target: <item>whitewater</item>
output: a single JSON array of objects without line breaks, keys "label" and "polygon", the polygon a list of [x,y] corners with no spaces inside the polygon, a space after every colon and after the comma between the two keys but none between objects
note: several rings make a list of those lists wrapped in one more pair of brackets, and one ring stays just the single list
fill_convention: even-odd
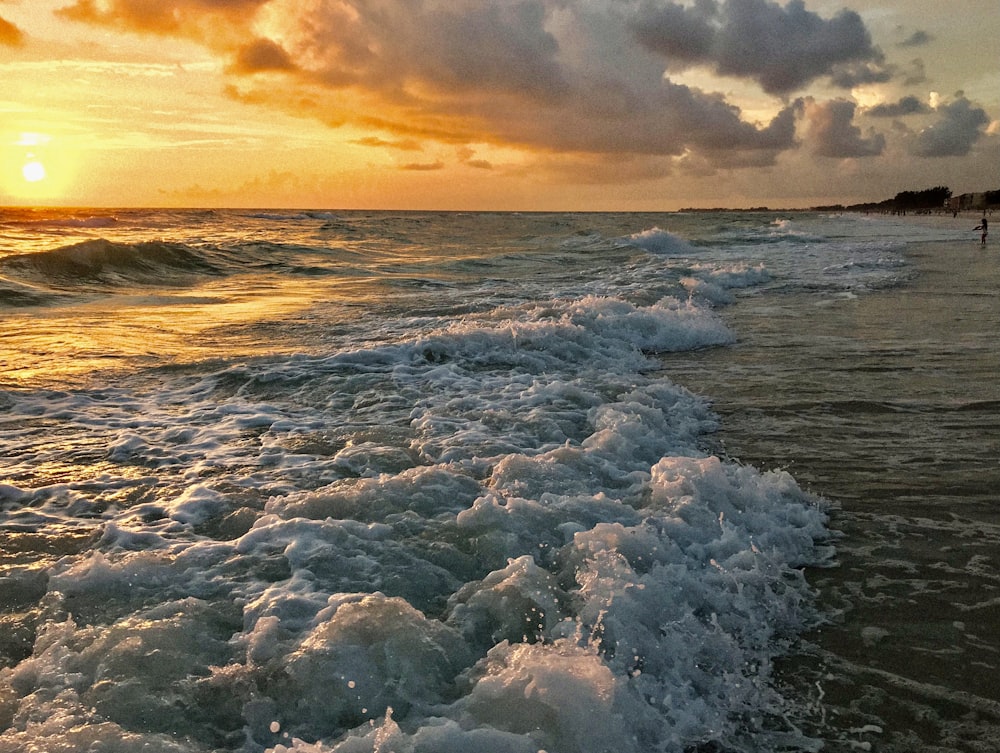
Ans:
[{"label": "whitewater", "polygon": [[[831,581],[850,534],[835,522],[841,503],[819,475],[803,486],[781,447],[732,449],[756,431],[744,418],[762,398],[739,359],[760,329],[779,330],[795,317],[904,291],[919,277],[912,250],[960,239],[959,225],[944,221],[802,213],[551,214],[7,209],[0,219],[0,751],[185,751],[620,753],[869,749],[893,719],[833,713],[856,700],[825,695],[862,670],[815,660],[817,635],[850,610],[817,588],[850,602],[851,594]],[[888,633],[867,614],[858,639],[874,646]],[[812,440],[805,418],[796,424],[799,452]]]}]

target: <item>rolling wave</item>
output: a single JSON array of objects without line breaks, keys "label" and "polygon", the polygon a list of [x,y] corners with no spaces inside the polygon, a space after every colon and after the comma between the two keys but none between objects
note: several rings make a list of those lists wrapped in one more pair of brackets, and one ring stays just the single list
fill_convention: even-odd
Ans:
[{"label": "rolling wave", "polygon": [[205,254],[185,244],[161,242],[119,243],[100,238],[41,252],[9,256],[0,260],[0,268],[19,280],[59,287],[141,285],[167,286],[188,285],[201,276],[222,274],[220,269],[206,258]]}]

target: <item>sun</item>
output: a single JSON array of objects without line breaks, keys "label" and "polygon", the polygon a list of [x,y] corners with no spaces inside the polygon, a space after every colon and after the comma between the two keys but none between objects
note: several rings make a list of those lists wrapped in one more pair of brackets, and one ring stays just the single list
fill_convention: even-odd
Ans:
[{"label": "sun", "polygon": [[72,143],[63,136],[36,131],[8,132],[7,139],[0,131],[0,204],[47,204],[64,201],[69,194],[81,169],[80,153],[73,149]]},{"label": "sun", "polygon": [[29,155],[29,160],[22,168],[22,174],[25,180],[31,183],[36,183],[43,180],[47,177],[47,172],[44,165],[36,159],[32,159]]}]

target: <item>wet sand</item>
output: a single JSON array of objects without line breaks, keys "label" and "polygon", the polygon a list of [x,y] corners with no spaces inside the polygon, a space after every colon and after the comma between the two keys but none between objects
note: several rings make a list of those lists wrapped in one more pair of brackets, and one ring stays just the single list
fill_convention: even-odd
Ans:
[{"label": "wet sand", "polygon": [[821,301],[815,296],[747,295],[726,314],[740,338],[738,345],[669,359],[667,375],[704,395],[724,397],[713,403],[724,424],[712,448],[761,468],[788,470],[802,486],[832,501],[831,527],[840,533],[836,568],[809,572],[830,622],[809,637],[805,656],[786,663],[785,678],[809,702],[807,730],[826,740],[826,751],[868,750],[905,753],[1000,750],[1000,347],[1000,247],[967,242],[913,246],[907,253],[915,275],[903,286],[857,297]]}]

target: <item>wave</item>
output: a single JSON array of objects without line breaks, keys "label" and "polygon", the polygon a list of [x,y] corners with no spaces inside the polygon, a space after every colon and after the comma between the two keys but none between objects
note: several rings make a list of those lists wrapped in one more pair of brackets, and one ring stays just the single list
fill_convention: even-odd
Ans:
[{"label": "wave", "polygon": [[0,278],[0,308],[37,306],[49,303],[57,296],[32,286],[12,280]]},{"label": "wave", "polygon": [[85,217],[72,217],[60,219],[54,219],[46,221],[43,224],[55,227],[72,228],[103,228],[112,227],[118,224],[118,219],[113,216],[87,216]]},{"label": "wave", "polygon": [[118,225],[119,221],[117,216],[109,214],[67,214],[63,210],[14,209],[8,208],[0,210],[0,225],[4,225],[42,230],[47,229],[73,229],[106,228]]},{"label": "wave", "polygon": [[637,246],[651,253],[658,255],[679,255],[683,256],[695,253],[695,249],[684,239],[657,226],[631,235],[626,240],[632,245]]},{"label": "wave", "polygon": [[776,244],[791,245],[824,243],[830,240],[828,236],[804,230],[799,223],[789,219],[777,218],[766,224],[740,222],[721,228],[719,235],[726,244],[755,246]]},{"label": "wave", "polygon": [[[735,336],[704,298],[767,281],[763,266],[731,260],[642,258],[625,273],[618,259],[644,256],[619,225],[569,236],[583,247],[558,253],[517,224],[520,254],[497,241],[489,260],[508,254],[492,278],[519,284],[508,300],[482,296],[484,274],[452,274],[472,262],[461,252],[414,260],[409,248],[370,244],[392,277],[414,285],[421,265],[441,264],[455,287],[472,278],[462,297],[445,298],[439,277],[433,291],[368,312],[343,338],[325,326],[315,349],[257,359],[213,349],[223,362],[195,370],[175,363],[152,379],[54,392],[20,391],[9,397],[12,414],[34,417],[9,470],[12,479],[44,479],[29,489],[0,484],[0,500],[16,525],[79,517],[95,527],[93,545],[37,576],[16,574],[15,587],[53,608],[25,633],[19,666],[0,674],[0,692],[14,713],[53,721],[0,734],[11,749],[72,747],[73,737],[124,749],[217,750],[480,750],[566,753],[776,749],[768,724],[787,708],[773,687],[773,659],[816,617],[800,566],[825,563],[825,510],[783,473],[761,473],[704,454],[701,439],[719,425],[705,400],[662,377],[662,354],[728,344]],[[226,245],[115,244],[97,241],[7,261],[36,276],[64,280],[81,269],[96,279],[266,269],[317,266],[324,252],[349,269],[356,265],[354,251],[248,241]],[[96,451],[83,480],[68,480],[49,438],[57,431],[65,452]],[[431,298],[485,308],[461,316],[416,313]],[[661,296],[676,268],[683,268],[698,295]],[[677,236],[655,229],[636,235],[654,248],[686,246]],[[595,283],[579,283],[580,257],[586,257]],[[59,462],[55,484],[37,467]]]},{"label": "wave", "polygon": [[0,267],[18,277],[32,281],[63,286],[132,284],[166,286],[189,284],[194,277],[220,274],[219,269],[205,258],[204,254],[185,244],[161,242],[120,243],[102,239],[94,239],[48,251],[10,256],[0,259]]},{"label": "wave", "polygon": [[327,211],[310,211],[288,212],[260,211],[243,214],[244,218],[269,221],[286,222],[295,222],[308,220],[331,221],[336,221],[340,219],[339,215],[335,213]]},{"label": "wave", "polygon": [[[771,658],[814,618],[800,565],[823,562],[824,511],[786,475],[738,467],[698,451],[698,439],[717,425],[704,400],[658,376],[650,354],[731,342],[733,336],[711,310],[669,298],[647,307],[612,298],[534,301],[460,321],[393,345],[231,366],[197,384],[162,384],[140,417],[130,413],[128,392],[17,397],[18,409],[77,415],[108,426],[101,445],[111,462],[155,470],[156,496],[105,518],[98,549],[48,574],[47,590],[73,610],[73,619],[49,624],[16,676],[21,712],[44,681],[56,685],[46,713],[96,706],[126,730],[177,731],[218,750],[216,730],[232,731],[255,749],[312,739],[318,750],[371,750],[374,734],[397,750],[618,751],[685,750],[708,738],[725,750],[759,750],[768,733],[750,718],[781,703],[770,688]],[[47,510],[44,491],[8,487],[5,493],[34,516]],[[222,701],[192,715],[208,692]],[[204,537],[216,524],[229,532],[217,540]],[[157,661],[135,662],[136,645]],[[53,723],[55,740],[73,734]],[[156,688],[177,687],[168,701]],[[191,483],[189,469],[210,474]]]}]

